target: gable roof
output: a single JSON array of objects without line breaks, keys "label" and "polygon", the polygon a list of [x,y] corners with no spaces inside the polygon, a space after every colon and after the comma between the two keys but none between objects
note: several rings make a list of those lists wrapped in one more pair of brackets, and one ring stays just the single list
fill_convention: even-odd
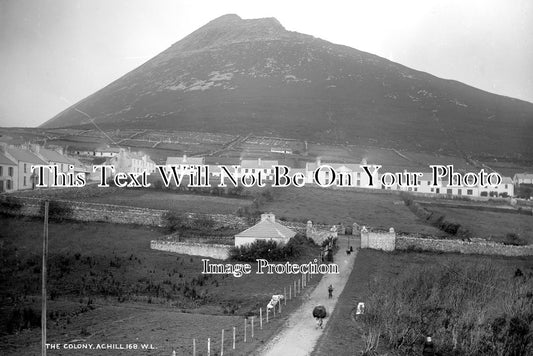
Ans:
[{"label": "gable roof", "polygon": [[234,236],[236,237],[257,238],[283,238],[287,239],[295,236],[296,232],[276,222],[272,222],[268,220],[264,220],[251,227]]},{"label": "gable roof", "polygon": [[17,163],[13,161],[6,156],[2,153],[0,151],[0,164],[3,165],[9,165],[16,166],[17,164]]},{"label": "gable roof", "polygon": [[254,160],[248,160],[244,159],[242,160],[241,161],[241,168],[257,168],[270,169],[274,166],[278,165],[278,161],[276,160],[262,160],[258,159]]},{"label": "gable roof", "polygon": [[6,152],[12,156],[12,157],[18,161],[29,163],[31,163],[41,165],[47,165],[48,163],[42,160],[38,157],[29,151],[27,150],[11,147],[7,147]]},{"label": "gable roof", "polygon": [[166,165],[181,165],[185,164],[190,165],[204,165],[204,157],[191,157],[184,156],[180,157],[167,157],[166,161]]},{"label": "gable roof", "polygon": [[517,173],[514,175],[514,179],[533,179],[533,173]]},{"label": "gable roof", "polygon": [[48,149],[42,148],[40,148],[38,154],[40,155],[45,159],[50,162],[57,163],[63,163],[69,164],[73,163],[67,157],[56,151]]}]

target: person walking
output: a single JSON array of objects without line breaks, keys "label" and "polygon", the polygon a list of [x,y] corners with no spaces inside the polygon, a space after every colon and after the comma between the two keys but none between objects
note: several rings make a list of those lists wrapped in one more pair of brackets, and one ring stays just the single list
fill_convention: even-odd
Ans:
[{"label": "person walking", "polygon": [[328,288],[328,294],[329,298],[332,298],[333,288],[331,284],[330,284]]},{"label": "person walking", "polygon": [[434,345],[430,336],[429,335],[424,343],[424,344],[422,352],[422,356],[435,356],[435,349]]}]

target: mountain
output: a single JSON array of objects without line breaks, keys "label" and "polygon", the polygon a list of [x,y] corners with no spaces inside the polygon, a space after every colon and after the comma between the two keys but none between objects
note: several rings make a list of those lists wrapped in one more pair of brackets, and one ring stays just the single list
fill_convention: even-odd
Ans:
[{"label": "mountain", "polygon": [[533,153],[533,104],[483,91],[452,80],[444,80],[368,53],[295,32],[288,31],[274,18],[245,20],[236,15],[225,15],[214,20],[195,31],[149,61],[44,123],[42,128],[81,127],[92,124],[79,110],[89,114],[99,126],[109,128],[143,128],[213,132],[250,133],[298,138],[324,142],[375,144],[389,147],[435,151],[459,151],[463,154],[528,157]]}]

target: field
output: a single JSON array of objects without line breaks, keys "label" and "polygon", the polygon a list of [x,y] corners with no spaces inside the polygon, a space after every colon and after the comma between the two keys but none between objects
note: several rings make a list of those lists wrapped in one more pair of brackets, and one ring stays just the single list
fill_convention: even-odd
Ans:
[{"label": "field", "polygon": [[509,213],[488,211],[484,211],[451,207],[434,206],[428,205],[430,210],[444,215],[447,220],[457,223],[472,233],[473,237],[482,238],[494,241],[504,241],[507,234],[512,233],[516,234],[530,244],[533,244],[533,216],[514,213]]},{"label": "field", "polygon": [[302,188],[289,187],[274,189],[274,200],[261,207],[262,210],[275,213],[278,218],[303,222],[310,220],[315,223],[334,224],[341,222],[348,226],[355,222],[362,226],[368,226],[379,229],[388,230],[391,226],[398,232],[417,234],[428,234],[436,236],[445,236],[446,234],[420,220],[404,205],[400,196],[392,194],[367,193],[344,190],[325,189],[308,187]]},{"label": "field", "polygon": [[123,189],[119,191],[100,197],[89,198],[83,201],[90,202],[132,206],[156,209],[170,210],[178,212],[190,212],[216,214],[231,214],[241,207],[249,206],[252,202],[246,199],[230,198],[214,196],[186,194],[182,194],[152,190],[141,190]]},{"label": "field", "polygon": [[[48,283],[49,307],[49,341],[62,343],[74,340],[91,343],[151,343],[159,349],[145,353],[151,355],[167,355],[176,347],[178,354],[191,353],[192,337],[199,340],[198,350],[205,355],[206,339],[212,337],[214,350],[221,329],[225,327],[228,343],[231,327],[236,325],[240,340],[239,353],[246,354],[273,334],[281,325],[284,319],[279,317],[261,332],[257,332],[255,342],[242,343],[242,316],[258,312],[259,306],[266,306],[272,294],[278,294],[296,278],[290,275],[258,275],[253,273],[239,278],[231,276],[201,274],[201,258],[150,250],[148,241],[164,236],[164,231],[136,226],[69,222],[50,224]],[[0,269],[0,282],[3,287],[0,293],[1,306],[0,354],[5,355],[38,354],[40,315],[40,261],[42,230],[42,222],[25,218],[2,217],[0,227],[1,260]],[[317,248],[305,247],[298,261],[307,262],[319,254]],[[285,309],[288,313],[298,304],[294,302]],[[80,351],[75,354],[95,354],[89,351]],[[64,351],[50,354],[72,354]],[[129,354],[125,351],[112,354]]]},{"label": "field", "polygon": [[[521,300],[527,304],[527,294],[512,295],[512,302],[508,300],[507,292],[511,293],[515,287],[531,291],[533,280],[533,261],[529,258],[513,258],[444,254],[418,253],[413,252],[389,253],[361,249],[356,259],[352,275],[340,297],[338,305],[313,354],[314,356],[347,354],[356,355],[364,351],[372,332],[367,326],[370,319],[355,318],[354,311],[358,302],[366,303],[365,312],[370,317],[382,312],[387,314],[390,321],[389,332],[383,331],[376,354],[401,355],[420,355],[424,335],[431,334],[437,346],[437,351],[444,355],[452,355],[446,348],[452,338],[446,333],[449,329],[442,328],[432,329],[434,322],[440,321],[439,310],[445,310],[449,305],[439,301],[450,291],[460,296],[465,295],[465,299],[457,302],[451,310],[452,317],[459,317],[450,324],[459,328],[464,320],[473,317],[480,323],[492,322],[498,317],[513,312],[517,308],[527,314],[527,310],[517,304]],[[401,293],[408,294],[410,290],[419,293],[411,297],[420,308],[427,307],[436,303],[438,307],[434,313],[429,309],[424,312],[407,310],[401,303]],[[440,296],[433,293],[439,291],[438,284],[446,280],[431,280],[424,276],[440,275],[447,280],[449,284]],[[389,335],[396,335],[396,331],[404,333],[404,340],[392,347],[387,347]],[[466,346],[470,341],[464,339],[469,335],[459,334],[459,342]],[[391,313],[387,308],[390,303],[398,302],[396,311]],[[406,324],[401,326],[394,324],[397,313]],[[427,324],[426,328],[419,329],[419,323],[424,320]],[[475,275],[474,271],[485,271],[484,274]],[[486,351],[483,355],[492,355],[497,353]],[[480,312],[474,312],[474,307],[482,308]],[[394,292],[395,286],[401,287],[399,291]],[[458,310],[459,316],[454,312],[457,308],[466,308]],[[467,355],[459,350],[457,354]],[[421,292],[414,288],[421,288]]]}]

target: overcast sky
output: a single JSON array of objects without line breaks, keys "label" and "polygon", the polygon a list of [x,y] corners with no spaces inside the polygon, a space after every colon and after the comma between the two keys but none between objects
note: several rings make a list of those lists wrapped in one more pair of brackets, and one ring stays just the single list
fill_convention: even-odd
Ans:
[{"label": "overcast sky", "polygon": [[273,0],[265,1],[243,0],[182,1],[174,0],[0,0],[0,126],[37,126],[72,104],[96,91],[156,55],[210,20],[228,13],[234,13],[244,18],[275,17],[289,30],[305,33],[336,43],[346,45],[384,57],[415,69],[425,71],[440,77],[457,80],[484,90],[533,102],[533,1],[527,0],[423,0],[313,1]]}]

